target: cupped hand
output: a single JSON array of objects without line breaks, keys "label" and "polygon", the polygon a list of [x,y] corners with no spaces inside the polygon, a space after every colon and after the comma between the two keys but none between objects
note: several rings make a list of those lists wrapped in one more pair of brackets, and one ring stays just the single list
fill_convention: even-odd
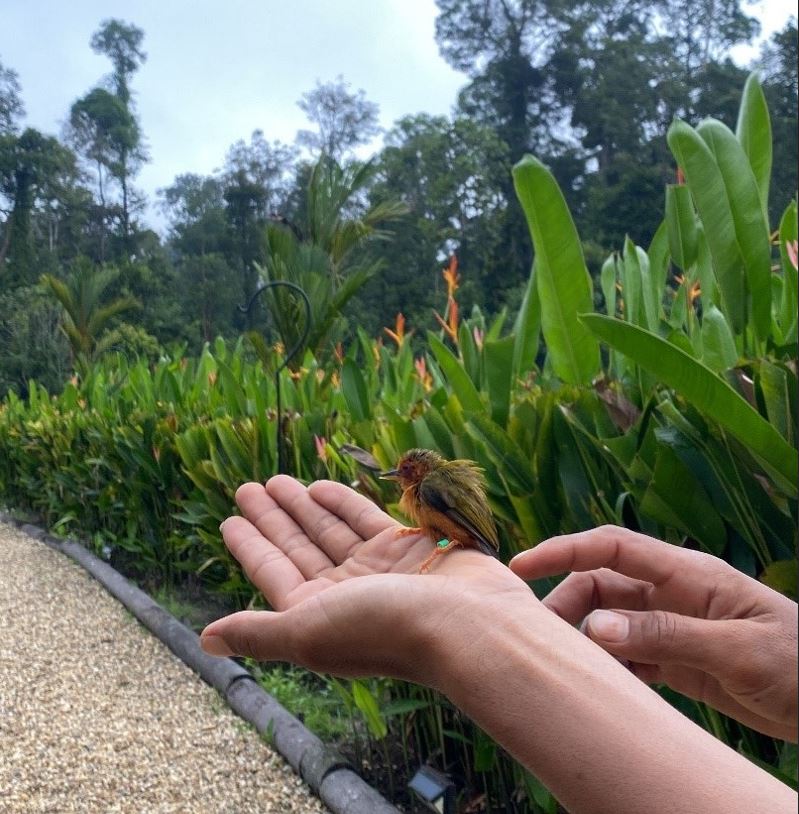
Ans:
[{"label": "cupped hand", "polygon": [[243,516],[229,517],[222,525],[223,540],[252,583],[261,591],[274,611],[243,611],[213,622],[202,632],[201,645],[209,654],[249,656],[259,660],[286,660],[317,671],[346,676],[385,675],[437,686],[435,651],[447,637],[447,628],[471,608],[485,614],[494,602],[536,601],[525,584],[498,561],[477,551],[456,549],[438,558],[430,572],[419,576],[419,567],[432,551],[432,541],[420,535],[396,537],[399,524],[362,495],[341,484],[322,480],[307,487],[287,476],[275,476],[264,485],[250,482],[240,487],[235,497]]},{"label": "cupped hand", "polygon": [[650,685],[660,683],[710,706],[763,733],[796,742],[797,738],[797,604],[711,555],[685,549],[621,528],[606,526],[594,530],[553,538],[514,558],[509,567],[522,578],[531,579],[571,572],[542,602],[570,624],[582,624],[587,635],[608,652],[628,662],[631,670]]}]

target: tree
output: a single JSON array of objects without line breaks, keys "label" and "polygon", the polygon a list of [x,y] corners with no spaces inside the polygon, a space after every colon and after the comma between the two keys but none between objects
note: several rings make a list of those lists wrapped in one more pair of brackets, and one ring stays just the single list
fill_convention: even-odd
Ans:
[{"label": "tree", "polygon": [[[102,88],[96,88],[74,103],[70,111],[69,132],[70,140],[79,152],[92,162],[95,172],[100,210],[100,237],[99,262],[106,260],[106,234],[109,212],[114,212],[108,201],[108,178],[118,178],[126,172],[121,162],[121,157],[128,154],[135,144],[137,137],[134,119],[125,105],[119,97]],[[128,221],[124,202],[122,208],[123,235],[127,236]]]},{"label": "tree", "polygon": [[143,146],[140,128],[131,97],[130,78],[146,59],[146,55],[141,48],[145,32],[135,26],[116,19],[109,19],[102,23],[99,30],[92,36],[91,47],[96,53],[108,56],[114,67],[112,78],[115,93],[128,115],[128,121],[124,136],[116,139],[116,160],[113,173],[120,183],[122,195],[122,227],[125,246],[129,254],[130,246],[130,178],[135,175],[147,156]]},{"label": "tree", "polygon": [[308,148],[315,155],[322,153],[340,163],[351,155],[354,148],[368,143],[382,131],[378,124],[379,106],[367,100],[363,89],[351,94],[349,86],[340,74],[335,81],[322,84],[318,82],[315,89],[303,95],[298,105],[316,127],[316,131],[302,130],[297,133],[297,141]]},{"label": "tree", "polygon": [[358,298],[358,321],[373,332],[392,322],[397,312],[401,312],[416,326],[432,323],[432,309],[443,307],[441,268],[451,253],[457,252],[462,280],[461,298],[466,308],[474,301],[492,313],[498,311],[516,282],[503,238],[508,209],[504,189],[510,165],[508,149],[493,129],[462,116],[454,120],[422,114],[401,118],[386,135],[386,145],[380,155],[377,178],[369,197],[373,203],[397,198],[408,207],[409,215],[388,225],[393,240],[381,246],[381,253],[387,262],[385,270],[366,285]]},{"label": "tree", "polygon": [[76,262],[72,273],[66,281],[51,275],[43,275],[41,279],[42,285],[62,306],[65,318],[61,327],[71,346],[74,362],[81,373],[85,375],[92,362],[112,345],[115,338],[109,331],[111,321],[119,314],[139,306],[139,302],[130,296],[120,297],[106,304],[102,303],[105,292],[118,275],[118,270],[111,268],[96,270],[86,258]]},{"label": "tree", "polygon": [[170,187],[160,191],[163,202],[162,208],[170,219],[170,248],[176,253],[175,268],[176,284],[173,290],[181,309],[181,324],[185,338],[196,344],[230,332],[233,328],[236,306],[242,302],[239,279],[225,254],[230,245],[229,226],[225,211],[224,182],[219,178],[188,174],[178,176]]},{"label": "tree", "polygon": [[[67,133],[69,140],[88,161],[96,176],[99,201],[100,231],[99,261],[105,261],[107,252],[106,234],[109,215],[117,215],[121,240],[121,255],[128,260],[133,255],[131,214],[143,204],[130,183],[147,157],[130,89],[130,78],[146,58],[141,46],[144,34],[139,28],[117,20],[105,20],[92,37],[91,44],[94,51],[108,56],[115,68],[106,81],[107,87],[96,87],[72,104]],[[117,207],[111,204],[109,180],[118,185],[121,199]]]},{"label": "tree", "polygon": [[0,136],[0,197],[11,203],[0,248],[0,270],[7,261],[11,271],[6,281],[9,287],[16,285],[33,282],[34,259],[36,254],[33,238],[32,224],[36,208],[59,197],[63,177],[74,173],[74,155],[56,140],[32,128],[28,128],[20,135],[7,134]]},{"label": "tree", "polygon": [[[366,282],[381,270],[384,262],[369,251],[372,244],[386,236],[382,225],[404,214],[407,209],[395,200],[386,200],[370,206],[360,202],[376,171],[373,162],[361,163],[353,161],[343,167],[324,154],[314,166],[310,175],[304,208],[297,224],[275,219],[266,228],[266,259],[263,269],[267,281],[285,280],[299,286],[309,297],[311,309],[311,324],[306,346],[316,354],[328,351],[332,343],[342,335],[344,324],[342,313],[347,303]],[[272,324],[276,327],[285,347],[290,348],[299,340],[305,327],[304,311],[294,294],[279,288],[266,293]],[[301,357],[295,357],[296,364],[300,363]]]},{"label": "tree", "polygon": [[769,198],[770,222],[776,226],[790,200],[795,198],[799,181],[797,174],[797,156],[799,152],[797,141],[797,100],[799,92],[799,80],[797,68],[797,23],[795,18],[788,21],[782,30],[775,32],[768,42],[764,44],[757,65],[762,73],[763,86],[771,119],[773,139],[773,167]]},{"label": "tree", "polygon": [[17,132],[19,119],[24,115],[24,107],[20,95],[20,86],[17,73],[11,69],[4,67],[0,60],[0,135],[7,135]]}]

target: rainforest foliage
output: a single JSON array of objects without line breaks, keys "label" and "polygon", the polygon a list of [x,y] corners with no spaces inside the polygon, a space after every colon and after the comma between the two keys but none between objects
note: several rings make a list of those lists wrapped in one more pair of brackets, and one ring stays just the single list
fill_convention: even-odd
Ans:
[{"label": "rainforest foliage", "polygon": [[[795,23],[765,47],[759,73],[745,74],[720,55],[752,34],[752,23],[730,2],[699,37],[694,5],[630,6],[626,17],[597,2],[540,10],[537,3],[453,3],[441,0],[437,36],[443,55],[470,78],[450,119],[410,115],[396,124],[372,162],[353,161],[351,149],[368,138],[375,110],[339,80],[308,93],[302,104],[315,126],[293,146],[270,144],[260,132],[230,148],[225,170],[214,177],[182,176],[162,194],[172,228],[165,243],[141,226],[135,171],[146,158],[130,90],[141,53],[141,31],[114,20],[91,41],[113,61],[113,83],[73,105],[71,145],[17,127],[21,105],[13,71],[0,71],[1,184],[10,208],[2,228],[2,368],[8,393],[0,404],[0,503],[36,515],[58,532],[81,536],[118,567],[148,585],[199,585],[238,608],[262,603],[222,544],[218,524],[233,511],[237,485],[285,471],[307,481],[326,476],[352,484],[399,518],[396,490],[341,450],[355,443],[387,467],[416,445],[475,460],[485,469],[504,559],[548,537],[611,522],[720,556],[742,571],[796,599],[797,571],[797,256]],[[263,680],[305,711],[311,702],[319,727],[347,740],[367,772],[377,772],[401,802],[407,774],[426,760],[455,776],[462,799],[476,810],[555,812],[547,790],[437,694],[393,680],[347,681],[271,672]],[[788,783],[796,783],[796,748],[759,735],[704,706],[663,693],[687,715]],[[328,120],[326,94],[354,115]],[[652,16],[676,9],[668,28],[654,28]],[[273,284],[247,313],[240,310],[265,283]],[[94,188],[85,187],[91,149]]]}]

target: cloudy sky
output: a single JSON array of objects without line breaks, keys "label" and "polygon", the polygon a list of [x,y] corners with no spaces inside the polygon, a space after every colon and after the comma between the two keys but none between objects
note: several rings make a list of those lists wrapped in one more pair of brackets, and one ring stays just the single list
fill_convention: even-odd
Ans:
[{"label": "cloudy sky", "polygon": [[[72,103],[111,70],[109,60],[92,52],[88,40],[103,20],[114,16],[144,29],[147,60],[132,81],[139,113],[151,157],[136,181],[152,201],[156,191],[184,172],[211,173],[223,163],[225,152],[232,143],[260,127],[267,138],[290,142],[307,121],[296,103],[302,94],[339,75],[380,106],[382,126],[388,127],[401,115],[419,112],[447,114],[467,77],[452,70],[439,55],[434,39],[435,0],[147,0],[0,0],[0,62],[18,72],[27,113],[26,124],[57,135]],[[795,9],[794,0],[758,0],[747,7],[762,23],[764,36],[781,27]],[[742,63],[752,56],[752,50],[737,54]]]}]

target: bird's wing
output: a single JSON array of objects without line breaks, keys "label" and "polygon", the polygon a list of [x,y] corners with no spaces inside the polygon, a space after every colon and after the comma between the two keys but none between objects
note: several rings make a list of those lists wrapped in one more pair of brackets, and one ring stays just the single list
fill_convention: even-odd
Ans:
[{"label": "bird's wing", "polygon": [[496,556],[499,549],[499,541],[495,525],[483,491],[472,481],[455,483],[450,473],[444,468],[430,472],[419,485],[419,495],[422,501],[463,527],[475,540],[484,553]]}]

